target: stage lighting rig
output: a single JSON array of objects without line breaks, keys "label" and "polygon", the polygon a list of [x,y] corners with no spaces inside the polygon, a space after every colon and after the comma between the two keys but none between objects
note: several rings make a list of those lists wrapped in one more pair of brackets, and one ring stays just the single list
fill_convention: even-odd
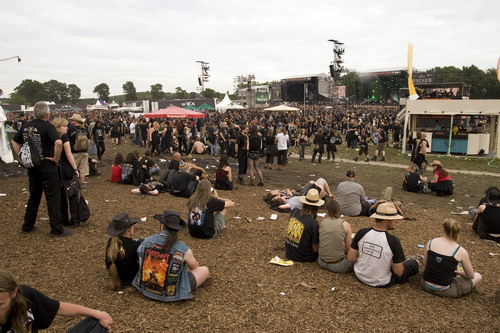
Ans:
[{"label": "stage lighting rig", "polygon": [[198,76],[198,82],[201,87],[201,91],[203,94],[204,90],[204,83],[209,81],[210,74],[209,76],[208,71],[210,70],[209,63],[202,61],[196,61],[196,62],[201,64],[201,75]]}]

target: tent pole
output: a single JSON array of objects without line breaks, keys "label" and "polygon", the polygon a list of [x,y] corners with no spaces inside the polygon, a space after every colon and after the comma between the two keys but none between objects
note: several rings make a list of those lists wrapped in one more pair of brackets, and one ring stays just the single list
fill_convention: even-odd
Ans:
[{"label": "tent pole", "polygon": [[496,149],[495,154],[492,160],[488,162],[489,167],[490,166],[494,166],[490,164],[496,160],[494,159],[500,159],[500,114],[498,114],[496,119],[497,121],[497,128],[496,145]]},{"label": "tent pole", "polygon": [[406,153],[406,142],[407,136],[408,122],[409,114],[407,108],[407,106],[405,106],[405,116],[403,132],[402,147],[402,153]]},{"label": "tent pole", "polygon": [[452,137],[453,127],[453,121],[454,115],[452,114],[451,116],[449,134],[448,149],[447,154],[444,156],[451,156]]}]

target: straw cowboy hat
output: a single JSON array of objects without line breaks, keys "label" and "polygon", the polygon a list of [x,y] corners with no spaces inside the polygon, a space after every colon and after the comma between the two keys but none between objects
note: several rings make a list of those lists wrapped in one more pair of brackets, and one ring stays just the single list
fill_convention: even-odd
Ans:
[{"label": "straw cowboy hat", "polygon": [[436,160],[434,160],[431,164],[431,166],[441,166],[442,168],[442,163],[440,161]]},{"label": "straw cowboy hat", "polygon": [[388,220],[403,219],[404,217],[398,214],[398,212],[393,203],[381,203],[377,208],[376,213],[372,214],[369,218],[383,219]]},{"label": "straw cowboy hat", "polygon": [[117,236],[119,235],[133,225],[141,221],[139,220],[141,219],[137,218],[129,217],[128,213],[122,212],[118,214],[117,214],[108,225],[106,233],[111,236]]},{"label": "straw cowboy hat", "polygon": [[70,120],[77,121],[81,123],[85,123],[86,120],[80,116],[81,115],[75,113],[71,118],[68,119]]},{"label": "straw cowboy hat", "polygon": [[324,204],[324,200],[321,200],[317,189],[311,189],[307,192],[306,196],[302,196],[300,197],[300,201],[304,204],[314,206],[321,206]]}]

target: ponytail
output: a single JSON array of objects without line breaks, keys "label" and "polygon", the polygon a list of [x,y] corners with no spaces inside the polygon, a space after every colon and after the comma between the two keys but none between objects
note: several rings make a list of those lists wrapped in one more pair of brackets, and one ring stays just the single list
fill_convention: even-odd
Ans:
[{"label": "ponytail", "polygon": [[116,259],[124,257],[125,253],[122,242],[119,236],[115,236],[111,238],[111,242],[106,254],[107,258],[111,264],[108,268],[108,273],[110,277],[110,284],[112,289],[115,290],[120,289],[123,285],[121,280],[119,276],[118,270],[115,263]]},{"label": "ponytail", "polygon": [[458,235],[460,231],[460,226],[456,220],[452,219],[446,219],[443,224],[444,231],[446,235],[447,236],[453,240],[456,241],[458,240]]}]

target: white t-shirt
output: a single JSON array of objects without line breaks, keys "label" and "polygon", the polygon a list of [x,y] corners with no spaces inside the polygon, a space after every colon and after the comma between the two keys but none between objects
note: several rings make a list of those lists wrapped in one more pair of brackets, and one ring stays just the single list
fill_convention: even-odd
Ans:
[{"label": "white t-shirt", "polygon": [[288,144],[289,138],[288,134],[286,135],[282,134],[284,133],[279,133],[276,137],[277,142],[277,146],[278,150],[287,150],[288,148]]},{"label": "white t-shirt", "polygon": [[135,134],[135,131],[136,123],[132,122],[129,127],[130,131],[130,134]]}]

